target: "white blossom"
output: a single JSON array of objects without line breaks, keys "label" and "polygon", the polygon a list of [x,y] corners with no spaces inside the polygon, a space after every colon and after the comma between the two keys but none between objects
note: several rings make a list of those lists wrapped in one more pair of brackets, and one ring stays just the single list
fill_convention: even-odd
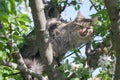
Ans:
[{"label": "white blossom", "polygon": [[72,69],[77,69],[84,66],[82,65],[84,64],[76,64],[75,62],[71,64]]},{"label": "white blossom", "polygon": [[111,56],[105,55],[101,56],[100,56],[99,60],[99,64],[98,65],[104,68],[105,67],[109,66],[107,65],[112,65],[109,63],[114,61],[111,59]]}]

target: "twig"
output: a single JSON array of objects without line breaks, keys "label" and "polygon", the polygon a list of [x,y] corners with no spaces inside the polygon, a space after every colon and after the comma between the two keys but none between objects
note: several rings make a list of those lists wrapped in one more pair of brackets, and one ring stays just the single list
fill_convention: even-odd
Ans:
[{"label": "twig", "polygon": [[66,4],[63,6],[61,11],[60,12],[60,13],[64,11],[67,5],[68,0],[66,0]]},{"label": "twig", "polygon": [[[72,53],[68,55],[63,58],[64,59],[72,55],[73,54],[75,53],[73,51]],[[83,48],[86,44],[84,44],[77,49],[79,49]]]},{"label": "twig", "polygon": [[90,0],[91,3],[97,12],[99,11],[96,7],[96,5]]}]

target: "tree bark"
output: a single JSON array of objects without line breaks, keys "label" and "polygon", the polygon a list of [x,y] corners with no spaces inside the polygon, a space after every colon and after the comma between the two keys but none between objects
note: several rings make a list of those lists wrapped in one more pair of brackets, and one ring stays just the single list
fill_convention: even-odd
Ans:
[{"label": "tree bark", "polygon": [[51,44],[50,42],[49,44],[49,40],[48,36],[49,36],[47,32],[46,31],[46,20],[44,10],[44,6],[42,0],[29,0],[30,5],[32,12],[34,22],[35,26],[36,40],[36,44],[39,50],[40,56],[41,59],[45,67],[45,71],[47,74],[49,78],[49,80],[58,80],[56,79],[61,80],[65,80],[65,79],[55,68],[54,70],[53,55]]},{"label": "tree bark", "polygon": [[112,39],[113,47],[116,52],[116,59],[117,57],[116,64],[115,76],[114,80],[120,80],[120,68],[119,70],[120,66],[120,41],[119,43],[120,39],[120,13],[117,7],[118,3],[118,0],[104,0],[105,5],[107,8],[108,14],[110,18],[112,26],[111,28],[113,35],[112,34]]}]

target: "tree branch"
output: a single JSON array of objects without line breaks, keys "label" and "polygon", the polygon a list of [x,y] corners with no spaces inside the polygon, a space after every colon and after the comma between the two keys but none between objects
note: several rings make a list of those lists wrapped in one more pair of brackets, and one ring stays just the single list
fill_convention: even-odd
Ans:
[{"label": "tree branch", "polygon": [[29,3],[32,10],[33,19],[35,24],[36,40],[36,44],[39,49],[40,55],[40,59],[41,57],[42,61],[45,66],[45,70],[50,80],[56,80],[56,78],[59,78],[60,80],[64,80],[63,76],[57,71],[55,70],[57,69],[54,69],[53,55],[51,43],[49,43],[49,39],[48,36],[49,36],[47,32],[45,31],[46,27],[46,20],[44,10],[44,6],[42,0],[29,0],[30,3]]},{"label": "tree branch", "polygon": [[42,79],[41,75],[34,72],[33,71],[26,68],[21,65],[16,64],[16,63],[4,61],[0,60],[0,65],[8,66],[12,68],[20,70],[20,71],[25,73],[28,74],[29,74],[39,79],[39,80],[43,80]]},{"label": "tree branch", "polygon": [[[18,65],[25,67],[23,68],[27,68],[27,67],[24,62],[23,58],[20,53],[16,43],[14,42],[11,32],[12,34],[13,29],[12,31],[12,26],[10,22],[10,26],[11,30],[10,33],[6,34],[8,33],[5,33],[5,37],[8,39],[8,47],[9,45],[11,50],[12,48],[14,51],[14,57],[13,57]],[[27,80],[29,79],[28,75],[24,75]],[[10,54],[9,54],[10,56],[12,55]]]},{"label": "tree branch", "polygon": [[114,50],[116,50],[116,54],[117,52],[116,57],[117,58],[116,65],[115,76],[114,80],[119,80],[120,78],[120,68],[119,70],[120,66],[120,46],[119,42],[120,38],[120,12],[117,6],[118,5],[118,1],[120,0],[104,0],[104,2],[108,12],[108,14],[110,18],[112,25],[111,29],[113,34],[112,37],[112,41]]},{"label": "tree branch", "polygon": [[[23,67],[23,70],[19,68],[22,68],[20,67],[18,68],[20,71],[24,73],[24,69],[27,69],[27,67],[25,63],[24,62],[23,58],[20,53],[16,43],[14,42],[12,42],[12,47],[14,50],[14,58],[16,61],[18,65]],[[31,79],[30,78],[28,75],[24,74],[24,75],[27,80]]]}]

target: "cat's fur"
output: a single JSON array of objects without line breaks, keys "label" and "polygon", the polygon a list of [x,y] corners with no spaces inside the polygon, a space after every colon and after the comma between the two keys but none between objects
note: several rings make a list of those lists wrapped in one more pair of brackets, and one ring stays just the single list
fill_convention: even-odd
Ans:
[{"label": "cat's fur", "polygon": [[54,52],[54,56],[57,57],[62,58],[68,50],[70,50],[78,47],[83,43],[88,42],[92,38],[94,34],[93,30],[94,26],[93,23],[94,19],[87,19],[83,16],[82,16],[80,12],[79,12],[76,19],[73,22],[69,23],[63,23],[61,22],[60,24],[60,21],[53,23],[55,24],[51,23],[50,25],[50,22],[52,22],[52,19],[49,23],[49,27],[48,29],[50,36],[50,42],[52,43],[52,47]]},{"label": "cat's fur", "polygon": [[[56,19],[52,19],[48,21],[47,25],[47,29],[49,34],[49,40],[52,45],[52,48],[54,52],[54,59],[55,57],[58,61],[57,62],[59,62],[59,60],[61,60],[67,51],[78,47],[83,43],[87,42],[91,40],[94,34],[93,29],[94,27],[93,22],[96,20],[92,19],[86,19],[84,16],[83,17],[79,11],[78,14],[76,18],[73,22],[67,23],[65,23],[61,21]],[[38,52],[38,49],[36,45],[35,40],[29,40],[32,41],[31,43],[32,44],[25,47],[26,48],[21,49],[21,52],[24,58],[27,58],[27,62],[25,59],[25,62],[28,67],[29,68],[35,71],[32,66],[37,65],[36,63],[39,63],[34,61],[37,61],[33,59],[33,62],[31,59],[29,62],[28,58],[30,57],[34,57]],[[37,68],[37,72],[38,71],[42,71],[43,70],[38,70],[38,69],[42,69],[42,68],[43,67],[39,66],[40,68]],[[32,62],[31,64],[29,63]],[[34,68],[36,68],[35,66]]]}]

